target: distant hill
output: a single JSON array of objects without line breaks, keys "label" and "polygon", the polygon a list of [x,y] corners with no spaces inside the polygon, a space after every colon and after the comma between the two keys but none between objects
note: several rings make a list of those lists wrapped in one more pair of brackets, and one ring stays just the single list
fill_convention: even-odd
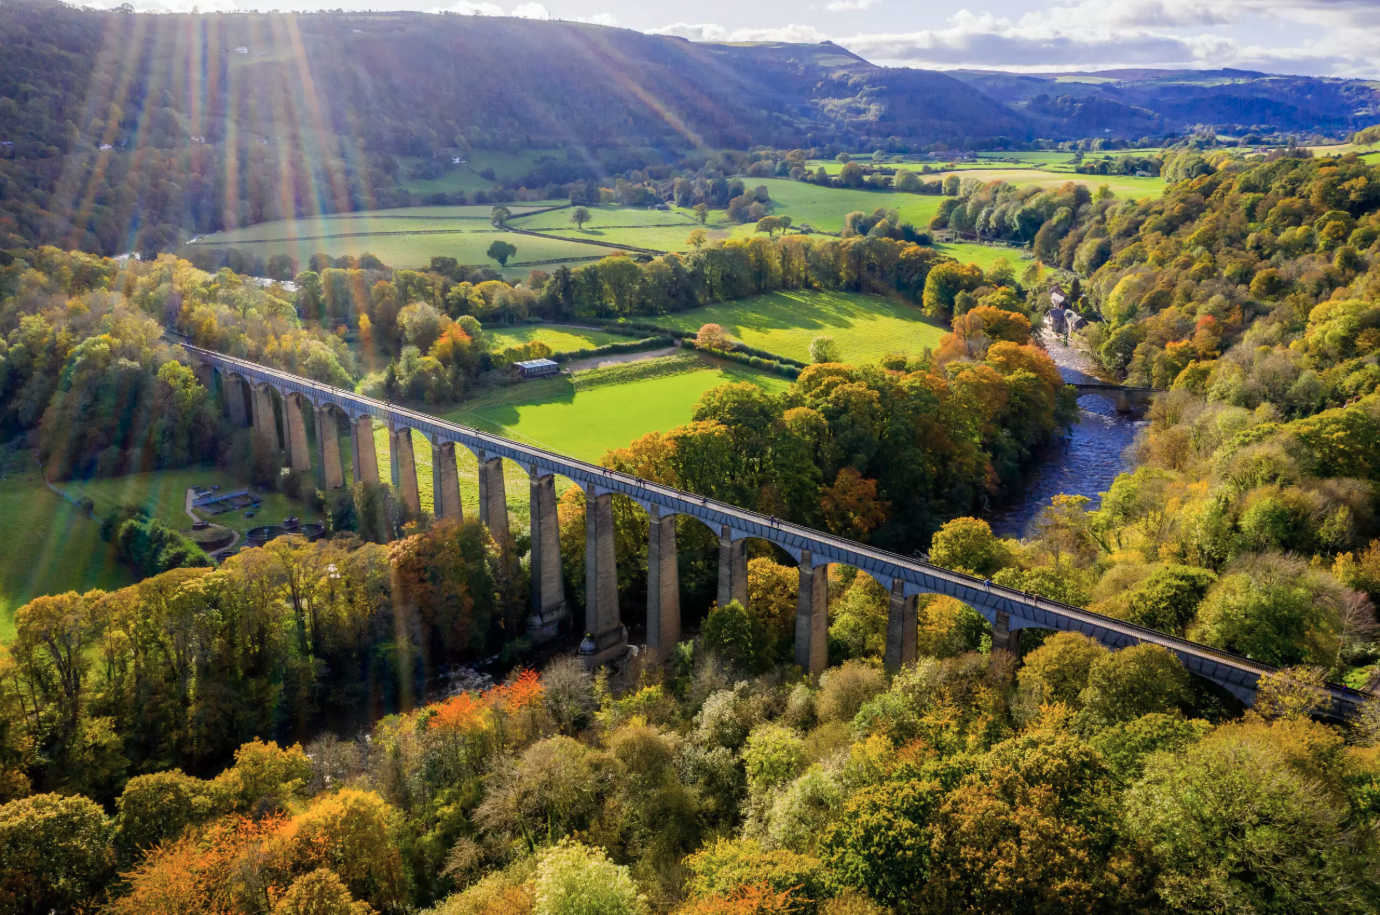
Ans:
[{"label": "distant hill", "polygon": [[557,150],[524,176],[530,188],[675,165],[722,148],[919,148],[938,142],[965,148],[1017,145],[1040,137],[1154,136],[1189,125],[1258,124],[1274,129],[1345,132],[1375,121],[1376,91],[1360,81],[1306,79],[1239,72],[1117,71],[1056,77],[878,67],[835,44],[705,43],[579,23],[416,13],[367,13],[155,15],[75,7],[47,0],[4,0],[0,16],[0,247],[46,242],[103,253],[168,250],[195,234],[297,215],[405,205],[413,200],[404,189],[419,161],[439,169],[475,150]]},{"label": "distant hill", "polygon": [[1029,74],[974,70],[949,71],[951,75],[1025,116],[1033,129],[1042,136],[1087,136],[1090,132],[1153,136],[1208,126],[1223,130],[1340,134],[1380,121],[1380,89],[1370,81],[1314,77],[1288,76],[1229,69],[1200,71],[1182,70],[1124,69],[1100,71]]}]

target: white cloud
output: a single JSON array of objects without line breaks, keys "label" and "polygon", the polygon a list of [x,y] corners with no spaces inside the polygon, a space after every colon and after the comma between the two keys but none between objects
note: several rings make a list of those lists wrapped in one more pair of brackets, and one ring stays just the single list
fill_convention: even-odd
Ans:
[{"label": "white cloud", "polygon": [[449,6],[434,8],[428,11],[433,13],[446,12],[464,15],[493,16],[505,16],[504,10],[493,3],[483,2],[474,3],[469,0],[457,0]]},{"label": "white cloud", "polygon": [[647,30],[649,34],[670,35],[685,38],[693,41],[716,42],[771,42],[818,43],[829,39],[826,34],[813,26],[794,24],[773,28],[744,28],[730,30],[718,24],[706,23],[697,24],[675,23],[663,27]]},{"label": "white cloud", "polygon": [[551,18],[551,14],[544,5],[538,2],[528,2],[520,5],[514,8],[511,13],[512,17],[532,19],[546,20]]},{"label": "white cloud", "polygon": [[857,11],[869,9],[881,0],[833,0],[827,4],[826,9],[833,12],[846,11]]},{"label": "white cloud", "polygon": [[592,16],[584,17],[576,17],[571,21],[612,27],[616,27],[618,22],[615,16],[609,13],[600,13]]}]

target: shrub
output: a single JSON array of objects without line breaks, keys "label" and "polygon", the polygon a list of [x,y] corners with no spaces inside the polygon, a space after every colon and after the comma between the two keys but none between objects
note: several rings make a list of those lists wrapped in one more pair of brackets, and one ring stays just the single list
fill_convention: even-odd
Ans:
[{"label": "shrub", "polygon": [[817,714],[820,722],[839,721],[851,721],[868,700],[885,690],[887,686],[886,675],[882,670],[857,660],[850,660],[842,666],[828,670],[821,676],[820,689],[816,699]]},{"label": "shrub", "polygon": [[542,854],[537,865],[534,912],[538,915],[642,915],[646,910],[646,899],[638,893],[627,868],[611,863],[602,849],[589,847],[571,840],[564,840]]}]

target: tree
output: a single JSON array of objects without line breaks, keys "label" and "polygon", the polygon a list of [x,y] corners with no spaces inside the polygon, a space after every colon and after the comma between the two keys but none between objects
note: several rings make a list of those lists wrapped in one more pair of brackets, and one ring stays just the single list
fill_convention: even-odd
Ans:
[{"label": "tree", "polygon": [[940,567],[988,578],[1015,561],[1011,551],[1005,542],[993,534],[988,523],[980,519],[965,517],[946,522],[932,538],[930,549],[930,561]]},{"label": "tree", "polygon": [[725,607],[713,606],[703,624],[702,633],[705,646],[730,664],[752,673],[761,672],[769,666],[775,638],[760,616],[734,599]]},{"label": "tree", "polygon": [[1155,644],[1143,643],[1097,657],[1090,667],[1087,686],[1078,697],[1083,707],[1078,718],[1082,725],[1093,730],[1120,722],[1133,720],[1147,714],[1173,712],[1192,699],[1188,675],[1178,658],[1169,650]]},{"label": "tree", "polygon": [[1088,683],[1093,664],[1110,653],[1094,639],[1080,633],[1062,632],[1051,636],[1038,648],[1027,655],[1018,677],[1020,688],[1038,703],[1059,702],[1074,706]]},{"label": "tree", "polygon": [[709,350],[723,351],[728,350],[729,344],[728,334],[722,326],[717,324],[708,323],[701,326],[697,334],[695,342],[697,348]]},{"label": "tree", "polygon": [[366,902],[356,901],[340,877],[328,868],[319,868],[297,878],[277,901],[272,910],[272,915],[374,915],[375,909]]},{"label": "tree", "polygon": [[1276,667],[1302,664],[1335,665],[1346,634],[1344,622],[1351,594],[1326,573],[1312,570],[1302,560],[1278,554],[1265,554],[1237,562],[1208,592],[1200,607],[1190,636],[1214,647],[1243,654]]},{"label": "tree", "polygon": [[491,224],[498,226],[505,226],[512,215],[511,210],[505,206],[497,205],[492,208],[491,213]]},{"label": "tree", "polygon": [[784,228],[779,217],[771,216],[762,216],[757,222],[755,228],[755,232],[768,234],[769,238],[774,238],[774,233],[779,230],[783,230]]},{"label": "tree", "polygon": [[0,911],[20,915],[43,915],[51,911],[69,911],[90,904],[109,878],[115,859],[111,843],[113,828],[99,805],[86,798],[44,794],[10,802],[0,808]]},{"label": "tree", "polygon": [[766,792],[785,785],[801,774],[807,763],[802,737],[793,729],[780,724],[769,723],[760,726],[751,732],[743,752],[743,759],[750,788],[758,792]]},{"label": "tree", "polygon": [[833,484],[819,487],[821,508],[827,528],[833,533],[853,539],[865,541],[869,533],[885,521],[890,503],[877,497],[877,480],[865,478],[853,466],[846,466],[839,471]]},{"label": "tree", "polygon": [[495,240],[488,248],[486,253],[488,257],[499,262],[500,266],[506,266],[508,259],[516,255],[518,249],[512,244],[502,240]]},{"label": "tree", "polygon": [[1147,758],[1144,776],[1126,794],[1123,831],[1130,844],[1148,860],[1156,894],[1170,910],[1255,912],[1270,915],[1304,912],[1363,912],[1373,910],[1380,860],[1366,830],[1355,831],[1344,799],[1320,787],[1316,774],[1321,759],[1291,759],[1285,735],[1277,726],[1230,725],[1179,753],[1160,753]]},{"label": "tree", "polygon": [[697,250],[701,249],[708,239],[708,236],[704,229],[696,228],[689,235],[686,240],[686,243]]},{"label": "tree", "polygon": [[197,825],[232,809],[237,799],[237,790],[225,780],[205,780],[186,775],[179,768],[165,772],[136,776],[127,783],[117,802],[117,840],[125,861],[133,860],[141,853],[160,843],[178,838],[187,827]]},{"label": "tree", "polygon": [[841,348],[833,337],[825,335],[815,336],[810,345],[810,353],[811,361],[816,364],[835,363],[842,361]]},{"label": "tree", "polygon": [[707,216],[710,208],[707,203],[702,202],[695,205],[692,209],[697,220],[704,226],[707,222]]},{"label": "tree", "polygon": [[577,226],[578,229],[583,230],[584,225],[591,221],[592,215],[589,209],[584,206],[577,206],[572,209],[569,221]]},{"label": "tree", "polygon": [[647,909],[645,898],[639,894],[627,868],[613,864],[602,849],[581,844],[572,840],[562,840],[559,844],[545,851],[538,860],[535,887],[534,915],[643,915]]},{"label": "tree", "polygon": [[846,801],[839,817],[826,828],[820,840],[820,855],[828,867],[832,882],[838,888],[855,888],[888,905],[912,907],[930,874],[931,824],[942,800],[942,790],[934,781],[892,781],[864,788]]}]

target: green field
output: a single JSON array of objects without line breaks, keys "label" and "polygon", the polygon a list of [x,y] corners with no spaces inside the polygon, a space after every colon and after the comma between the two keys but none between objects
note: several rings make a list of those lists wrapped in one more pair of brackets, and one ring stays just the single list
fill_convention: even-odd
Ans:
[{"label": "green field", "polygon": [[[493,150],[472,150],[465,155],[465,165],[451,168],[442,177],[435,179],[406,179],[402,184],[408,191],[418,194],[468,192],[494,187],[497,182],[518,178],[530,172],[542,157],[562,154],[557,150],[522,150],[516,153],[509,153]],[[489,168],[493,169],[496,180],[491,180],[478,174]],[[400,161],[406,169],[421,160],[404,158]]]},{"label": "green field", "polygon": [[[243,252],[266,258],[276,254],[288,254],[304,267],[312,254],[323,252],[335,257],[371,253],[394,268],[415,268],[427,266],[432,256],[450,256],[465,264],[498,266],[485,254],[489,245],[501,237],[519,250],[502,272],[511,278],[525,275],[534,261],[576,262],[607,255],[610,250],[573,240],[541,238],[504,232],[489,224],[490,205],[458,207],[419,207],[268,222],[207,236],[197,241],[196,245],[237,247]],[[539,209],[539,205],[509,205],[514,214]]]},{"label": "green field", "polygon": [[[87,481],[73,481],[60,484],[60,489],[74,499],[88,497],[93,501],[98,519],[120,504],[143,505],[152,516],[179,530],[188,531],[192,523],[184,509],[186,492],[189,487],[218,485],[226,492],[246,487],[244,482],[214,465],[174,470],[158,471]],[[202,515],[205,519],[240,532],[259,526],[278,523],[289,516],[296,516],[304,522],[321,520],[320,516],[301,504],[277,492],[257,492],[263,501],[254,518],[245,518],[243,512],[232,512],[214,516]]]},{"label": "green field", "polygon": [[947,329],[923,317],[916,307],[881,296],[838,292],[801,290],[774,292],[657,318],[657,323],[692,332],[707,322],[721,324],[729,333],[750,346],[808,362],[810,342],[818,335],[830,335],[839,343],[845,359],[852,362],[870,362],[890,352],[914,352],[936,345]]},{"label": "green field", "polygon": [[869,213],[878,208],[898,208],[902,219],[919,227],[927,226],[931,217],[938,211],[942,196],[903,194],[877,190],[858,190],[826,187],[783,179],[744,179],[749,188],[764,184],[774,204],[773,215],[789,215],[795,224],[807,223],[818,230],[837,233],[842,230],[845,216],[854,210]]},{"label": "green field", "polygon": [[787,389],[789,380],[733,364],[706,361],[699,370],[581,389],[567,376],[510,388],[485,401],[471,402],[445,415],[445,419],[593,462],[610,449],[623,447],[649,432],[664,431],[689,422],[695,404],[704,392],[721,384],[749,382],[774,392]]},{"label": "green field", "polygon": [[[134,583],[135,576],[100,538],[99,525],[69,501],[45,488],[36,469],[9,467],[0,474],[0,539],[5,545],[0,551],[0,643],[12,641],[15,633],[13,619],[15,611],[33,597],[70,591],[84,592],[96,588],[112,590]],[[21,452],[29,460],[29,452]]]},{"label": "green field", "polygon": [[[589,208],[593,219],[581,229],[570,223],[570,209],[556,210],[514,220],[513,225],[525,229],[553,234],[572,241],[590,241],[663,251],[687,251],[691,249],[686,240],[693,230],[701,227],[691,211],[686,209],[659,210],[631,207],[602,206]],[[711,240],[720,240],[743,232],[742,228],[725,220],[726,210],[711,211],[704,227]]]},{"label": "green field", "polygon": [[496,351],[506,347],[523,345],[534,340],[539,340],[547,344],[555,352],[589,349],[614,343],[627,342],[629,338],[595,330],[572,326],[535,324],[510,326],[498,325],[484,328],[485,336],[490,343],[490,349]]},{"label": "green field", "polygon": [[953,243],[941,243],[933,244],[937,250],[962,262],[976,264],[986,271],[991,270],[997,260],[1005,258],[1019,274],[1023,267],[1021,256],[1024,250],[1003,245],[989,245],[965,242]]}]

